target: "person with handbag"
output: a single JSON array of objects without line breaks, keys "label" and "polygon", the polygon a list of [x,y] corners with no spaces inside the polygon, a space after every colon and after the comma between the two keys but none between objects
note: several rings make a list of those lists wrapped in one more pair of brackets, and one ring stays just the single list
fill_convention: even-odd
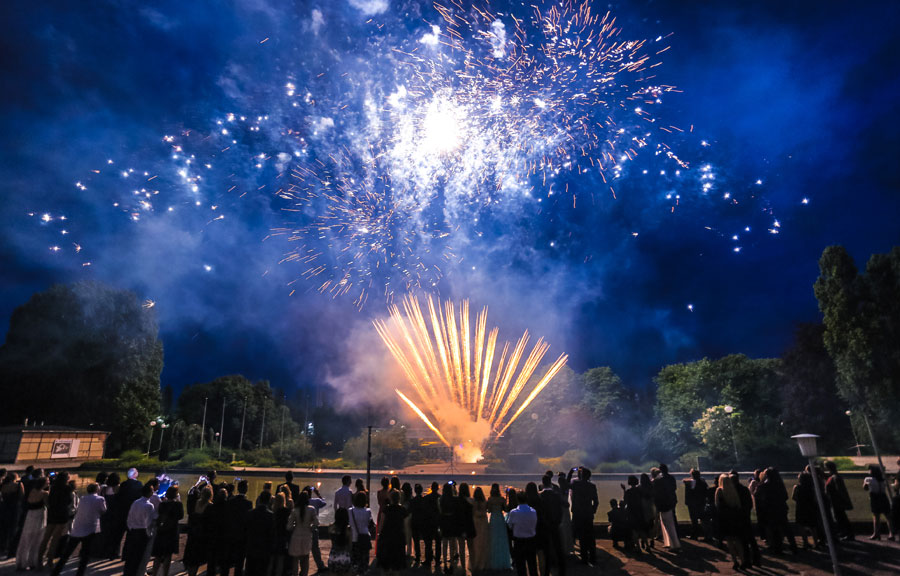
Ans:
[{"label": "person with handbag", "polygon": [[290,575],[298,575],[298,567],[300,576],[307,576],[309,571],[309,558],[314,539],[313,535],[318,529],[319,522],[316,510],[309,502],[309,492],[301,491],[295,506],[290,515],[288,521],[287,528],[291,535],[288,544],[288,553],[291,562],[290,569]]},{"label": "person with handbag", "polygon": [[356,492],[353,498],[353,506],[350,510],[350,524],[352,540],[352,562],[357,574],[363,574],[367,571],[369,563],[369,552],[372,547],[372,536],[375,532],[375,524],[373,520],[371,511],[367,506],[367,495],[363,492]]}]

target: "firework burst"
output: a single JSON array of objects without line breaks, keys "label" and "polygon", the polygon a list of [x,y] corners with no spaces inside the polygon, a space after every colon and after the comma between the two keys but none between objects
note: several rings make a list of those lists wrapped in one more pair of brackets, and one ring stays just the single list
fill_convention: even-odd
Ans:
[{"label": "firework burst", "polygon": [[487,307],[483,308],[475,320],[473,332],[468,301],[460,303],[458,316],[453,302],[436,301],[430,295],[427,300],[427,316],[423,312],[417,297],[408,296],[403,299],[402,310],[396,305],[390,306],[390,321],[375,320],[376,330],[406,375],[408,387],[405,391],[398,388],[394,391],[449,448],[461,445],[470,458],[477,457],[484,442],[492,436],[501,436],[549,383],[567,361],[567,355],[561,354],[537,382],[532,382],[532,377],[550,346],[541,337],[525,355],[530,338],[527,330],[512,347],[509,341],[498,347],[498,328],[487,330]]}]

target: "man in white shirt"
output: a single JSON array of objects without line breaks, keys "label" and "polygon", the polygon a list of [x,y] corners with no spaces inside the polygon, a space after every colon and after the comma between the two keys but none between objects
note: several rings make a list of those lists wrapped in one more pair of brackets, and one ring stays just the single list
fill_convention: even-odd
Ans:
[{"label": "man in white shirt", "polygon": [[510,511],[507,517],[507,523],[512,533],[514,560],[518,576],[526,576],[526,566],[530,576],[537,576],[536,545],[537,511],[526,504],[523,494],[521,502],[514,488],[509,490],[509,503],[518,502],[518,506]]},{"label": "man in white shirt", "polygon": [[149,500],[153,493],[153,488],[149,484],[142,487],[141,497],[134,501],[129,510],[126,522],[127,532],[124,550],[124,563],[123,576],[138,576],[141,566],[141,561],[149,541],[149,535],[156,519],[156,509]]},{"label": "man in white shirt", "polygon": [[352,506],[352,492],[350,487],[352,479],[350,475],[344,475],[342,478],[342,485],[335,493],[333,506],[335,511],[341,508],[349,510]]},{"label": "man in white shirt", "polygon": [[69,558],[79,543],[81,544],[80,559],[77,571],[77,576],[83,576],[88,564],[93,540],[96,534],[100,532],[100,517],[107,511],[106,500],[98,495],[99,485],[95,483],[90,483],[87,488],[87,494],[78,500],[78,504],[71,528],[67,545],[63,549],[58,561],[51,572],[51,576],[59,576]]}]

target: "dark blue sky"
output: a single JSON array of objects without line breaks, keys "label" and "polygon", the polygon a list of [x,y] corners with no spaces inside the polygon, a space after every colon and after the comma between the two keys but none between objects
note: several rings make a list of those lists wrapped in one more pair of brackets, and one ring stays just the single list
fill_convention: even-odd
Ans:
[{"label": "dark blue sky", "polygon": [[[320,2],[236,1],[228,3],[162,1],[149,8],[126,2],[5,2],[0,5],[0,139],[2,293],[0,323],[5,331],[12,309],[52,283],[96,279],[129,289],[155,302],[167,359],[162,382],[176,386],[237,372],[284,387],[309,386],[353,371],[358,346],[371,340],[370,318],[384,314],[383,300],[373,296],[360,312],[349,298],[318,294],[315,281],[285,285],[300,274],[297,266],[278,262],[292,247],[283,239],[262,240],[288,218],[273,193],[281,184],[275,157],[298,129],[323,156],[329,150],[314,134],[317,125],[335,147],[356,138],[366,96],[381,104],[403,78],[392,48],[412,48],[441,18],[427,3],[368,0]],[[660,123],[690,128],[667,142],[692,167],[678,178],[653,153],[641,154],[616,185],[616,201],[595,175],[562,174],[553,185],[577,195],[540,205],[522,200],[475,212],[480,222],[463,226],[452,239],[456,257],[435,289],[443,295],[491,305],[491,319],[508,339],[527,328],[569,355],[576,371],[608,364],[634,386],[644,386],[665,363],[743,352],[755,357],[781,354],[796,323],[819,319],[812,288],[821,251],[830,244],[845,244],[859,263],[900,243],[900,109],[900,6],[895,2],[672,2],[609,4],[625,39],[669,36],[657,78],[678,88],[653,112]],[[260,119],[261,131],[243,131],[226,152],[218,123],[230,113]],[[189,171],[204,174],[200,182],[179,177],[185,158],[173,158],[168,134],[197,156]],[[697,194],[704,164],[716,175],[710,195]],[[151,209],[140,208],[141,188],[151,191]],[[286,97],[286,83],[295,84],[299,107]],[[528,10],[513,2],[510,11],[520,17]],[[267,156],[262,167],[253,165],[257,151]],[[675,212],[668,194],[682,196]],[[509,21],[503,2],[491,3]],[[740,203],[723,202],[725,192]]]}]

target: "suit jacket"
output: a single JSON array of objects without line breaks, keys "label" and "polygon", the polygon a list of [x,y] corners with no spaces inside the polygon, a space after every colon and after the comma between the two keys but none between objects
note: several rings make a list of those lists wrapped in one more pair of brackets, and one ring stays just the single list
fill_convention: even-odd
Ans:
[{"label": "suit jacket", "polygon": [[227,540],[235,545],[240,545],[242,546],[247,537],[247,522],[252,509],[252,504],[243,494],[239,494],[226,502],[226,525],[225,536]]},{"label": "suit jacket", "polygon": [[247,517],[247,526],[246,555],[250,557],[266,557],[271,555],[274,549],[275,537],[275,526],[274,513],[265,506],[257,506]]},{"label": "suit jacket", "polygon": [[551,488],[546,488],[539,493],[541,501],[543,505],[543,512],[542,520],[548,528],[555,529],[560,525],[562,518],[562,506],[559,494]]},{"label": "suit jacket", "polygon": [[123,522],[127,516],[133,502],[140,498],[143,486],[142,483],[136,480],[128,479],[120,484],[119,490],[116,494],[116,503],[115,510],[117,514]]},{"label": "suit jacket", "polygon": [[588,480],[577,479],[572,481],[571,485],[572,513],[573,518],[580,518],[589,517],[593,519],[599,504],[596,486]]}]

